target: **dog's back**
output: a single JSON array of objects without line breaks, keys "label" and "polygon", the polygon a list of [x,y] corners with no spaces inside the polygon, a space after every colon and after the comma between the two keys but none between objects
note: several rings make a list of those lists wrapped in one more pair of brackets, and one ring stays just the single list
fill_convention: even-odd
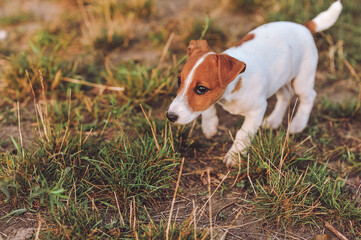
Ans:
[{"label": "dog's back", "polygon": [[[297,76],[302,66],[306,62],[314,68],[317,63],[318,56],[317,51],[311,32],[305,26],[291,22],[273,22],[261,26],[248,33],[253,36],[252,40],[247,41],[238,46],[233,47],[223,52],[247,63],[247,71],[242,75],[243,83],[249,76],[259,84],[266,84],[273,87],[268,87],[267,97],[271,96],[282,86]],[[262,76],[252,77],[262,69]]]}]

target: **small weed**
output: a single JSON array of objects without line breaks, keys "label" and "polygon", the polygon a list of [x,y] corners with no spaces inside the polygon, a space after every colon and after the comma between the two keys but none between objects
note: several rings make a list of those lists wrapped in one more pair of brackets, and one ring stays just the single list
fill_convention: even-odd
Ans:
[{"label": "small weed", "polygon": [[36,53],[48,51],[53,52],[59,53],[57,52],[63,49],[67,49],[67,48],[72,40],[72,35],[65,37],[61,31],[51,31],[47,29],[45,29],[38,32],[33,36],[32,41],[30,44],[31,47]]},{"label": "small weed", "polygon": [[185,39],[185,42],[188,44],[191,40],[198,39],[203,39],[207,40],[209,45],[212,46],[219,46],[224,47],[224,43],[227,42],[227,37],[225,33],[219,28],[217,27],[213,21],[209,21],[209,19],[208,18],[205,24],[204,21],[195,21],[192,27],[192,28]]},{"label": "small weed", "polygon": [[344,152],[341,156],[342,159],[346,160],[346,161],[349,165],[346,169],[347,172],[353,174],[357,174],[361,173],[361,151],[357,152],[358,151],[352,151],[348,148],[347,147],[345,154]]},{"label": "small weed", "polygon": [[149,37],[151,41],[152,41],[154,45],[158,45],[164,42],[166,38],[167,33],[164,28],[163,30],[159,30],[149,33]]},{"label": "small weed", "polygon": [[17,118],[15,113],[14,115],[15,109],[13,106],[5,106],[2,110],[2,112],[0,116],[0,120],[1,120],[3,124],[16,124],[17,122]]}]

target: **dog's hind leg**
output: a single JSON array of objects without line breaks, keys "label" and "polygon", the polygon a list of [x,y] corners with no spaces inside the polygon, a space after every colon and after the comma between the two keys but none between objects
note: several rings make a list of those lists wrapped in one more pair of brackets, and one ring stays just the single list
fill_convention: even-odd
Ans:
[{"label": "dog's hind leg", "polygon": [[316,97],[316,93],[314,89],[314,83],[316,71],[316,67],[317,63],[310,68],[310,65],[308,65],[308,68],[303,68],[297,76],[293,83],[294,91],[298,95],[300,103],[296,113],[290,124],[290,133],[297,133],[303,131],[306,126],[309,119],[310,114],[313,107],[313,104]]},{"label": "dog's hind leg", "polygon": [[272,129],[278,128],[281,124],[284,116],[287,110],[291,100],[294,93],[292,88],[289,83],[277,91],[276,94],[277,101],[274,109],[272,112],[268,117],[264,119],[262,126],[265,127],[274,128]]}]

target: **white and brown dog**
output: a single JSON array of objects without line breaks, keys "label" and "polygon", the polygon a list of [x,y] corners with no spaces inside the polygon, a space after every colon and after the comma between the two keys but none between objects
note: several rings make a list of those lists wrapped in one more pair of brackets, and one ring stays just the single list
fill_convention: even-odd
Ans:
[{"label": "white and brown dog", "polygon": [[[314,83],[318,59],[318,54],[312,33],[322,31],[332,26],[337,20],[342,9],[342,3],[338,0],[332,4],[329,8],[304,25],[290,22],[274,22],[263,25],[250,32],[235,46],[219,54],[212,51],[205,40],[192,40],[188,47],[188,60],[178,78],[179,89],[176,97],[171,104],[167,113],[168,120],[180,124],[187,124],[202,114],[202,129],[205,136],[210,138],[216,134],[219,121],[216,114],[215,103],[219,104],[227,111],[232,114],[246,116],[241,129],[237,131],[234,143],[224,158],[224,162],[228,165],[232,165],[236,163],[234,155],[238,153],[244,154],[250,143],[250,139],[257,131],[261,125],[273,128],[279,127],[282,121],[294,92],[296,93],[300,101],[297,112],[291,122],[289,128],[291,133],[301,132],[306,126],[311,112],[316,95],[314,88]],[[277,98],[277,103],[272,113],[263,121],[264,116],[267,104],[266,99],[275,94]]]}]

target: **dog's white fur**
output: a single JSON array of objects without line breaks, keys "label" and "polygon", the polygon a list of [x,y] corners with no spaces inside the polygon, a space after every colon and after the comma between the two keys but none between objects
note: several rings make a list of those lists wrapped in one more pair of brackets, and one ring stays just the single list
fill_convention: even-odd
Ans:
[{"label": "dog's white fur", "polygon": [[[312,34],[305,26],[290,22],[275,22],[263,25],[248,33],[254,35],[254,39],[244,42],[241,46],[229,48],[224,53],[247,64],[246,71],[238,76],[227,86],[223,95],[217,102],[227,111],[233,114],[246,116],[241,129],[237,132],[232,146],[224,158],[224,162],[228,165],[235,165],[234,155],[238,153],[244,154],[251,138],[262,124],[267,127],[275,128],[279,127],[288,108],[290,100],[295,92],[299,98],[300,103],[297,111],[290,124],[290,133],[300,132],[306,127],[316,95],[314,84],[318,58],[318,54]],[[194,72],[206,57],[202,56],[195,65],[185,81],[185,86],[170,105],[168,112],[176,113],[178,117],[176,123],[185,124],[190,122],[202,114],[202,129],[205,136],[209,139],[217,133],[218,121],[214,105],[202,112],[193,112],[185,95],[192,79]],[[332,26],[337,20],[342,9],[341,1],[335,1],[329,9],[321,13],[312,20],[316,32],[324,30]],[[266,99],[276,94],[277,102],[273,112],[263,121],[267,103]],[[241,77],[241,83],[239,90],[233,91]],[[207,55],[216,54],[210,51]]]}]

